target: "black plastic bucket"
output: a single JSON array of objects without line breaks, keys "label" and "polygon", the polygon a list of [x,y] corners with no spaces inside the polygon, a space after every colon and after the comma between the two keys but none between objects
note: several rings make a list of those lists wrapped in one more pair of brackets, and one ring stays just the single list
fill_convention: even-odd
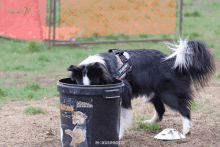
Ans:
[{"label": "black plastic bucket", "polygon": [[123,88],[124,85],[122,81],[119,81],[114,84],[106,85],[77,85],[75,81],[73,81],[69,78],[59,80],[57,84],[58,90],[60,94],[60,101],[61,123],[61,128],[60,126],[61,134],[61,142],[63,147],[69,147],[73,146],[77,147],[110,146],[114,147],[118,146],[119,135],[120,121],[120,106],[122,93],[124,89]]}]

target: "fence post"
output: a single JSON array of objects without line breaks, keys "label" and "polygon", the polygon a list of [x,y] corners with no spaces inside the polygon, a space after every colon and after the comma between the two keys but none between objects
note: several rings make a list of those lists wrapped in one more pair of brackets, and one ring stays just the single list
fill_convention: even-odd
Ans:
[{"label": "fence post", "polygon": [[54,10],[53,23],[53,46],[55,42],[55,35],[56,21],[56,0],[54,0]]}]

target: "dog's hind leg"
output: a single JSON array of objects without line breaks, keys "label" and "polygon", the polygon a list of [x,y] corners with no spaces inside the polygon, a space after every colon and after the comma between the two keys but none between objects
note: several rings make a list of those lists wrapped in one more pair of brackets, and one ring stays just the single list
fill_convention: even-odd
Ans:
[{"label": "dog's hind leg", "polygon": [[190,95],[186,93],[182,94],[179,94],[179,98],[178,98],[174,95],[168,92],[164,93],[161,93],[161,95],[162,101],[172,109],[178,112],[179,112],[181,118],[183,123],[183,134],[186,135],[190,133],[191,125],[190,119],[190,115],[189,102],[191,101],[191,97]]},{"label": "dog's hind leg", "polygon": [[158,96],[155,96],[151,101],[153,104],[155,108],[155,113],[151,120],[146,120],[142,122],[146,123],[152,123],[157,121],[161,121],[164,113],[165,112],[165,108],[163,103]]},{"label": "dog's hind leg", "polygon": [[182,120],[183,124],[183,134],[186,135],[190,134],[191,128],[191,123],[190,118],[186,117],[188,116],[183,116],[180,112],[179,114]]},{"label": "dog's hind leg", "polygon": [[154,115],[151,120],[147,120],[143,121],[143,123],[147,123],[150,124],[154,122],[157,122],[159,118],[159,116],[156,110],[155,111]]}]

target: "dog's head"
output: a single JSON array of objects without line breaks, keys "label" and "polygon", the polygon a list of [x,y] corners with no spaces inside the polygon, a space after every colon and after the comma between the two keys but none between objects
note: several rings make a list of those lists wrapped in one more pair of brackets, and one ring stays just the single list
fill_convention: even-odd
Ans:
[{"label": "dog's head", "polygon": [[79,124],[79,125],[84,123],[87,118],[87,116],[83,113],[79,111],[75,111],[77,112],[73,112],[72,117],[72,123],[75,124]]},{"label": "dog's head", "polygon": [[101,63],[95,62],[97,63],[92,63],[88,65],[82,65],[78,66],[70,65],[67,70],[72,72],[72,74],[70,76],[71,80],[76,80],[77,84],[82,85],[99,85],[101,81],[103,73],[103,70],[100,64]]},{"label": "dog's head", "polygon": [[67,69],[67,70],[72,72],[72,75],[71,73],[70,77],[73,82],[74,80],[80,85],[102,85],[113,84],[116,80],[115,78],[111,77],[107,68],[106,65],[105,61],[100,56],[96,55],[94,56],[90,56],[79,64],[79,66],[70,65]]}]

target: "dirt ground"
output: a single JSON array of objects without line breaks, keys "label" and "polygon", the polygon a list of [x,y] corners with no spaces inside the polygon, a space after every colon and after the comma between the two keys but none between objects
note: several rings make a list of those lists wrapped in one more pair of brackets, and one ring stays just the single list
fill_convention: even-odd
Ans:
[{"label": "dirt ground", "polygon": [[[213,79],[205,89],[206,90],[196,93],[195,99],[197,103],[195,109],[191,111],[193,127],[191,134],[185,139],[170,141],[157,140],[153,137],[166,128],[174,128],[181,132],[182,132],[182,121],[177,113],[167,109],[164,116],[159,130],[157,132],[132,129],[136,127],[136,123],[134,122],[131,128],[125,132],[125,133],[120,146],[127,147],[144,147],[148,146],[159,147],[163,146],[168,147],[168,146],[183,147],[189,146],[198,147],[220,147],[220,93],[219,95],[220,87],[220,81]],[[14,101],[6,103],[0,111],[0,147],[24,147],[28,146],[39,147],[61,147],[60,136],[60,118],[59,97],[49,99],[44,99],[37,101]],[[148,115],[152,117],[154,113],[154,109],[152,105],[148,103],[143,103],[141,99],[136,99],[132,101],[133,113],[134,116],[141,115]],[[23,111],[30,106],[35,107],[40,107],[47,111],[43,114],[28,114]],[[217,62],[217,70],[220,71],[220,62]],[[48,81],[48,84],[55,83],[58,81]],[[49,135],[48,132],[51,128],[53,135]],[[40,82],[44,77],[38,79]]]}]

